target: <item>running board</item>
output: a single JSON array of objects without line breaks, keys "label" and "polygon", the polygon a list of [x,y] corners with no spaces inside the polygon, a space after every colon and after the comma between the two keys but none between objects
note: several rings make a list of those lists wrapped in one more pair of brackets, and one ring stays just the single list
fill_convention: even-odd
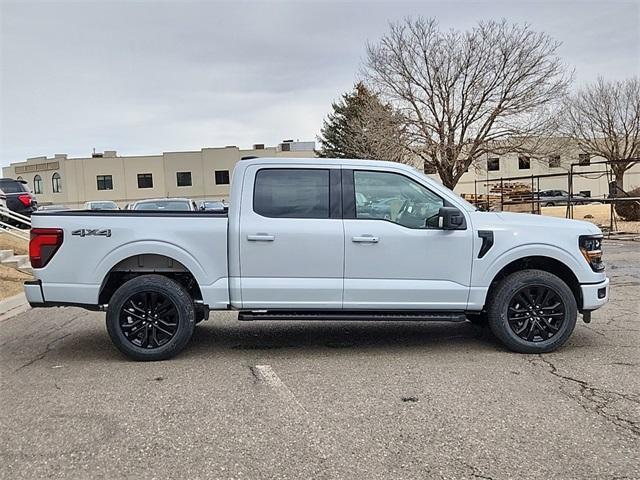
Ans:
[{"label": "running board", "polygon": [[238,320],[243,321],[272,320],[326,321],[436,321],[463,322],[467,320],[463,312],[457,312],[381,311],[278,311],[274,310],[266,311],[263,310],[259,311],[241,311],[238,315]]}]

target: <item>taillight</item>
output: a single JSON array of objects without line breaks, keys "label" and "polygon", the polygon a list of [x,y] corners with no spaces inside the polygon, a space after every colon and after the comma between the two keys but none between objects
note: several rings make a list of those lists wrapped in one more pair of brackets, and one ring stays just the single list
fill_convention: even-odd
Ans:
[{"label": "taillight", "polygon": [[20,202],[27,207],[31,205],[31,196],[27,194],[22,194],[17,197]]},{"label": "taillight", "polygon": [[31,237],[29,245],[29,251],[30,261],[33,268],[43,268],[50,260],[63,243],[63,230],[52,228],[31,228]]}]

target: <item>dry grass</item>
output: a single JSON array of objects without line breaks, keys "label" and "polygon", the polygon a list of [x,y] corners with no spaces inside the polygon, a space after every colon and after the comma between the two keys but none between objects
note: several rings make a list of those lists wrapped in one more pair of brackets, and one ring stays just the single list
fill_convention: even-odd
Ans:
[{"label": "dry grass", "polygon": [[[23,291],[23,282],[32,278],[31,276],[12,268],[6,266],[0,265],[0,300],[13,296]],[[15,237],[6,233],[0,233],[0,250],[8,249],[13,250],[15,254],[28,254],[28,242]]]},{"label": "dry grass", "polygon": [[23,291],[23,282],[32,278],[31,276],[12,268],[0,265],[0,300],[13,296]]},{"label": "dry grass", "polygon": [[[591,205],[578,205],[574,206],[574,219],[588,221],[597,225],[601,228],[609,230],[610,221],[610,206],[606,204],[593,204]],[[640,233],[640,222],[628,222],[617,219],[614,225],[614,230],[619,232],[632,233]],[[556,206],[554,207],[541,207],[542,215],[564,218],[566,213],[566,206]]]},{"label": "dry grass", "polygon": [[13,250],[16,255],[28,254],[28,242],[6,233],[0,233],[0,250],[10,249]]}]

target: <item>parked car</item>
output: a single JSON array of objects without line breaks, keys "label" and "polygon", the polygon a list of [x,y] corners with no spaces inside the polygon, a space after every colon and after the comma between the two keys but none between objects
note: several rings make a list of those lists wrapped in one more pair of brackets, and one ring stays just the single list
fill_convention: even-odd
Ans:
[{"label": "parked car", "polygon": [[[107,331],[118,350],[139,361],[171,358],[186,346],[197,322],[207,318],[210,310],[237,310],[240,320],[416,320],[488,322],[492,331],[510,350],[526,353],[550,352],[564,344],[573,331],[580,311],[585,322],[591,321],[591,312],[608,302],[609,284],[602,261],[602,232],[589,222],[517,213],[479,211],[457,195],[419,171],[399,163],[359,160],[259,158],[237,162],[231,186],[231,208],[227,214],[207,212],[178,212],[173,209],[140,212],[63,212],[34,214],[30,256],[36,280],[25,282],[26,297],[32,306],[74,305],[106,310]],[[360,212],[358,197],[366,204],[394,197],[401,206],[375,217],[371,210]],[[83,268],[77,268],[77,258],[83,258]]]},{"label": "parked car", "polygon": [[50,205],[45,205],[39,206],[38,211],[43,212],[51,212],[66,211],[71,210],[69,206],[63,205],[52,204]]},{"label": "parked car", "polygon": [[118,206],[115,202],[111,201],[89,201],[84,204],[83,209],[86,210],[119,210]]},{"label": "parked car", "polygon": [[[16,213],[29,217],[37,208],[37,204],[36,197],[29,190],[27,186],[27,182],[23,180],[17,180],[9,178],[0,178],[0,190],[7,208]],[[7,219],[8,223],[19,223],[14,220]]]},{"label": "parked car", "polygon": [[228,205],[223,201],[218,201],[206,200],[199,202],[198,206],[198,210],[202,211],[221,212],[228,212]]},{"label": "parked car", "polygon": [[[540,201],[540,206],[553,206],[566,205],[570,196],[568,191],[562,190],[544,190],[536,193],[535,198]],[[586,197],[579,193],[574,193],[572,199],[572,203],[580,205],[586,203]]]},{"label": "parked car", "polygon": [[184,198],[164,198],[160,199],[151,199],[138,201],[129,205],[128,210],[140,210],[151,211],[155,210],[160,211],[193,211],[197,210],[195,203],[191,200]]}]

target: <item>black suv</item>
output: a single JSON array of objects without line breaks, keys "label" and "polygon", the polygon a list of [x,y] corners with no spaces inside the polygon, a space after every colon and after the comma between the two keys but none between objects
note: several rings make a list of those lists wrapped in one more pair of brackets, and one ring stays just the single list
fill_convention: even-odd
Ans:
[{"label": "black suv", "polygon": [[[37,203],[36,198],[29,190],[24,180],[17,180],[9,178],[0,178],[0,195],[5,200],[7,208],[19,214],[30,216],[37,208]],[[11,219],[9,223],[14,223]]]}]

